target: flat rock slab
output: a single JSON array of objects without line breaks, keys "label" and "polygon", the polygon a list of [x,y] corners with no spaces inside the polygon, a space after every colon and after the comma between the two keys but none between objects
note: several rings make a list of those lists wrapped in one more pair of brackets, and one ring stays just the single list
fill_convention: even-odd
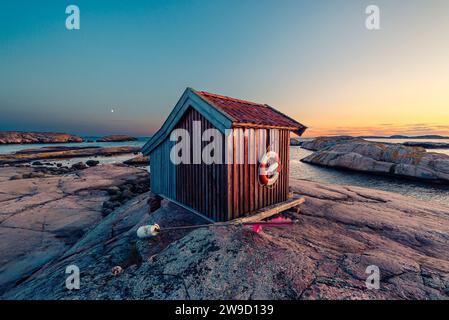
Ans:
[{"label": "flat rock slab", "polygon": [[81,150],[92,149],[96,149],[101,148],[98,146],[52,146],[50,147],[32,148],[20,150],[15,152],[14,154],[36,154],[46,152],[55,152],[66,151]]},{"label": "flat rock slab", "polygon": [[[0,179],[0,239],[0,292],[5,290],[16,282],[22,280],[47,263],[62,254],[70,247],[79,240],[84,233],[102,219],[102,204],[108,198],[107,189],[113,186],[119,186],[138,179],[146,179],[148,175],[147,171],[122,165],[103,165],[94,168],[90,168],[73,174],[43,178],[35,178],[19,180],[12,180]],[[0,177],[11,175],[15,171],[29,170],[29,168],[19,168],[9,167],[0,169]]]},{"label": "flat rock slab", "polygon": [[142,166],[147,166],[150,164],[150,160],[149,156],[146,156],[140,155],[138,156],[133,158],[125,161],[123,163],[127,165]]},{"label": "flat rock slab", "polygon": [[[33,172],[33,169],[29,167],[19,167],[9,166],[7,167],[0,167],[0,183],[5,181],[9,181],[11,177],[15,176],[16,175],[21,175]],[[7,191],[1,190],[0,191],[0,201],[2,200],[1,195],[4,195],[8,193]]]},{"label": "flat rock slab", "polygon": [[19,163],[31,162],[36,160],[61,159],[65,159],[82,157],[105,156],[109,156],[121,154],[129,154],[139,152],[141,148],[130,146],[124,146],[120,147],[82,147],[84,148],[76,147],[73,148],[67,147],[60,148],[56,147],[24,150],[19,152],[8,154],[0,154],[0,165],[6,164],[11,165]]},{"label": "flat rock slab", "polygon": [[[282,216],[298,219],[299,223],[287,229],[268,228],[257,234],[248,228],[237,226],[197,229],[190,232],[185,230],[163,234],[156,238],[137,240],[135,232],[140,225],[158,223],[163,227],[205,223],[200,218],[173,204],[164,201],[162,207],[151,215],[147,215],[148,206],[143,196],[103,219],[58,260],[42,268],[26,281],[4,294],[4,299],[445,299],[449,298],[449,208],[391,193],[356,187],[349,187],[295,180],[290,181],[294,192],[306,198],[299,215],[295,209],[283,213]],[[77,264],[82,271],[81,290],[69,291],[64,288],[66,265]],[[369,290],[365,285],[367,267],[374,265],[380,268],[380,290]],[[114,278],[110,269],[119,264],[125,271]]]}]

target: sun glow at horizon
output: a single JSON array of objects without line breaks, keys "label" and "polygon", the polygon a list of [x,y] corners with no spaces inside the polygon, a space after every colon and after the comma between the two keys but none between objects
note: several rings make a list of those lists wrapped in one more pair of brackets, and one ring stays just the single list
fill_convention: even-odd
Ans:
[{"label": "sun glow at horizon", "polygon": [[0,13],[0,130],[45,131],[60,131],[89,134],[126,133],[133,135],[150,135],[160,127],[186,87],[271,105],[307,126],[306,136],[346,134],[352,135],[431,134],[449,135],[449,1],[441,0],[375,1],[380,9],[380,30],[368,30],[365,26],[365,8],[372,2],[364,0],[326,1],[277,1],[273,0],[159,1],[130,1],[120,4],[95,0],[77,0],[81,15],[81,30],[69,31],[65,28],[65,7],[54,1],[27,2],[19,1],[4,1]]}]

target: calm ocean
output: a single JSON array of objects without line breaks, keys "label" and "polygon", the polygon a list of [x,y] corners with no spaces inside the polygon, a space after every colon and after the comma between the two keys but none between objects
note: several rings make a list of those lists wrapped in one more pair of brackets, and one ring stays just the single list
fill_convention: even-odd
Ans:
[{"label": "calm ocean", "polygon": [[[299,179],[304,179],[313,181],[365,187],[398,193],[416,198],[421,200],[438,202],[449,206],[449,186],[437,185],[417,182],[409,180],[345,171],[334,170],[302,163],[301,159],[313,152],[298,147],[291,147],[291,177]],[[135,141],[127,142],[81,143],[57,144],[57,146],[100,146],[104,147],[117,146],[142,146],[149,139],[146,137],[142,137]],[[5,153],[9,153],[24,149],[48,146],[53,146],[56,144],[29,144],[27,145],[0,145],[0,154]],[[130,158],[130,155],[120,155],[116,157],[97,157],[103,163],[108,163],[121,162]],[[394,143],[399,143],[407,141],[431,142],[429,141],[449,143],[449,140],[417,140],[409,139],[405,140],[375,139],[375,141]],[[88,160],[83,158],[59,161],[67,164]],[[428,151],[449,154],[449,149],[428,150]],[[97,137],[85,137],[85,139],[95,140]]]}]

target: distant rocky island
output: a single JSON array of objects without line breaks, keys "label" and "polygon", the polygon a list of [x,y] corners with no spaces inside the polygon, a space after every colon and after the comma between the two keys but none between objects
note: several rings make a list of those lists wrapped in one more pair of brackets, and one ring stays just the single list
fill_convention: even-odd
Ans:
[{"label": "distant rocky island", "polygon": [[424,141],[420,142],[413,141],[407,141],[409,142],[404,142],[403,145],[413,147],[420,147],[428,149],[449,149],[449,143],[435,142],[428,142]]},{"label": "distant rocky island", "polygon": [[126,135],[108,135],[110,136],[106,136],[97,140],[97,142],[119,142],[136,141],[137,139],[137,138]]},{"label": "distant rocky island", "polygon": [[30,132],[8,131],[0,131],[0,144],[33,144],[56,143],[77,143],[85,141],[80,137],[75,135],[64,133],[42,132]]},{"label": "distant rocky island", "polygon": [[[62,143],[73,143],[90,142],[94,142],[93,140],[89,140],[85,141],[82,137],[76,135],[65,133],[43,132],[31,132],[9,131],[0,131],[0,144],[39,144]],[[110,135],[97,139],[96,142],[118,142],[137,141],[138,139],[134,137],[127,135]]]},{"label": "distant rocky island", "polygon": [[444,154],[429,152],[421,147],[398,144],[374,142],[355,137],[342,136],[344,137],[320,137],[313,140],[302,142],[301,147],[315,152],[300,161],[307,163],[339,169],[344,169],[362,172],[411,178],[423,181],[449,184],[449,156]]},{"label": "distant rocky island", "polygon": [[390,136],[360,136],[357,138],[368,139],[449,139],[449,137],[445,136],[437,135],[424,135],[416,136],[396,135],[392,135]]}]

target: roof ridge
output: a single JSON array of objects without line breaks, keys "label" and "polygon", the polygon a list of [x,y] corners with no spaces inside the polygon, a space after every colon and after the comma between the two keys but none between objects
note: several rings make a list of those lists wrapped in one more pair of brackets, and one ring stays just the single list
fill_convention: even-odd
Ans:
[{"label": "roof ridge", "polygon": [[266,105],[261,103],[258,103],[246,100],[239,99],[227,96],[217,94],[204,91],[198,91],[199,94],[211,96],[225,100],[240,102],[253,105],[264,106],[266,107]]}]

